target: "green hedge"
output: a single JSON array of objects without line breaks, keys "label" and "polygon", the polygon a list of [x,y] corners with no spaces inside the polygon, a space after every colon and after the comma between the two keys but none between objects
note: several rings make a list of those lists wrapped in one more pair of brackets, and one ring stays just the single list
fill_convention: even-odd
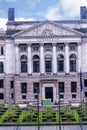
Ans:
[{"label": "green hedge", "polygon": [[[38,120],[38,115],[36,110],[35,110],[31,107],[29,107],[29,108],[25,110],[21,109],[17,106],[17,104],[7,108],[8,107],[6,107],[2,104],[1,103],[0,110],[0,124],[8,123],[12,124],[10,123],[17,123],[21,124],[23,123],[34,124],[32,123],[37,124]],[[68,106],[64,107],[60,112],[60,121],[63,122],[79,122],[80,120],[81,113],[80,112],[80,108],[78,109],[72,109]],[[52,107],[46,107],[46,110],[44,111],[40,111],[39,114],[39,122],[43,124],[44,122],[44,124],[51,123],[58,123],[59,121],[59,113],[58,111],[54,111],[50,108]],[[82,109],[82,121],[83,121],[87,122],[87,108],[84,104],[82,107],[83,111]]]}]

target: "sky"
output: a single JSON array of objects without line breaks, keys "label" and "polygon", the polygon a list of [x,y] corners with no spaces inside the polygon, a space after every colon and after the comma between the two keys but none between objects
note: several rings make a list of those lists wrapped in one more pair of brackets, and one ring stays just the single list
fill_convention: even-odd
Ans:
[{"label": "sky", "polygon": [[40,20],[42,21],[43,20],[73,20],[80,19],[80,6],[87,6],[87,0],[0,0],[0,30],[4,29],[5,31],[6,29],[6,24],[8,17],[8,8],[15,8],[15,21],[22,21],[26,20],[24,21]]}]

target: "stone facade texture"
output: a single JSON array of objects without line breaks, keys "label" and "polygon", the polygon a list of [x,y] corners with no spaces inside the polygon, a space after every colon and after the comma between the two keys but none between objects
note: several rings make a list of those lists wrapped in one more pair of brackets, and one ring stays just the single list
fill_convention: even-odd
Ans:
[{"label": "stone facade texture", "polygon": [[[7,28],[6,32],[0,32],[0,102],[13,103],[35,103],[37,100],[37,94],[34,90],[34,83],[39,83],[39,102],[41,103],[43,99],[46,99],[51,98],[53,104],[54,103],[59,100],[59,95],[60,93],[60,98],[62,102],[80,102],[81,93],[80,86],[80,72],[82,72],[82,85],[83,83],[82,98],[85,103],[87,100],[87,45],[87,33],[86,29],[87,25],[87,19],[76,20],[68,21],[70,20],[64,21],[43,21],[21,22],[9,19],[7,23]],[[23,66],[21,68],[21,57],[26,55],[27,59],[27,70],[26,72],[22,72]],[[59,61],[63,61],[62,63],[64,68],[61,73],[61,71],[60,70],[58,71],[58,59],[60,55],[64,56]],[[46,72],[46,56],[52,56],[47,59],[48,62],[51,61],[51,70],[50,72]],[[34,61],[34,56],[40,57],[36,59],[35,60],[35,61],[39,61],[39,65],[35,66],[38,70],[38,66],[39,66],[39,71],[34,72]],[[21,86],[22,82],[27,84],[27,92],[22,93]],[[64,83],[64,91],[63,91],[59,93],[59,82]],[[76,83],[76,91],[71,92],[71,85],[72,81]],[[70,64],[72,68],[72,64],[75,65],[75,70],[71,70],[70,68]],[[70,56],[74,54],[74,56],[77,56],[71,58],[71,65],[70,62]],[[3,50],[1,52],[1,48],[2,46]],[[1,85],[2,83],[2,79],[3,81],[3,85]],[[47,87],[49,91],[46,91]],[[60,64],[60,69],[61,69],[62,64],[61,66]],[[12,86],[11,88],[11,83],[13,83]],[[3,68],[3,72],[1,71]],[[52,87],[52,91],[50,90]]]}]

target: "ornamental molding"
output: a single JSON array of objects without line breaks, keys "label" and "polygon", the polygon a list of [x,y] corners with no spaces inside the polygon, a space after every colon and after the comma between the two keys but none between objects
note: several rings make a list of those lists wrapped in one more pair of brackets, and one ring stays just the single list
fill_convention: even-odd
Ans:
[{"label": "ornamental molding", "polygon": [[60,24],[54,23],[56,22],[49,21],[45,21],[43,22],[42,22],[38,24],[34,25],[34,26],[19,32],[19,33],[14,34],[13,37],[16,38],[32,38],[30,39],[35,38],[37,37],[38,38],[45,38],[54,37],[52,38],[57,37],[81,37],[83,34],[84,36],[84,34],[74,30],[68,27],[66,27]]}]

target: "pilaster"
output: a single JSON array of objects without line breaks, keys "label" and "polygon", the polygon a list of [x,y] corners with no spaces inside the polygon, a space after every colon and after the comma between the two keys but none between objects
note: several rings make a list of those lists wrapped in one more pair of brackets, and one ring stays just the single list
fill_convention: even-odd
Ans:
[{"label": "pilaster", "polygon": [[69,43],[65,43],[65,71],[68,75],[69,71]]},{"label": "pilaster", "polygon": [[44,44],[41,44],[40,47],[40,73],[43,74],[45,73],[45,66],[44,53]]},{"label": "pilaster", "polygon": [[31,44],[29,42],[28,47],[28,74],[31,75],[32,73],[32,64],[31,51]]},{"label": "pilaster", "polygon": [[52,67],[53,69],[52,70],[53,74],[56,74],[57,72],[57,62],[56,49],[56,43],[53,43],[53,54]]},{"label": "pilaster", "polygon": [[20,61],[19,50],[19,46],[17,45],[15,46],[16,56],[16,74],[19,74],[20,72]]}]

